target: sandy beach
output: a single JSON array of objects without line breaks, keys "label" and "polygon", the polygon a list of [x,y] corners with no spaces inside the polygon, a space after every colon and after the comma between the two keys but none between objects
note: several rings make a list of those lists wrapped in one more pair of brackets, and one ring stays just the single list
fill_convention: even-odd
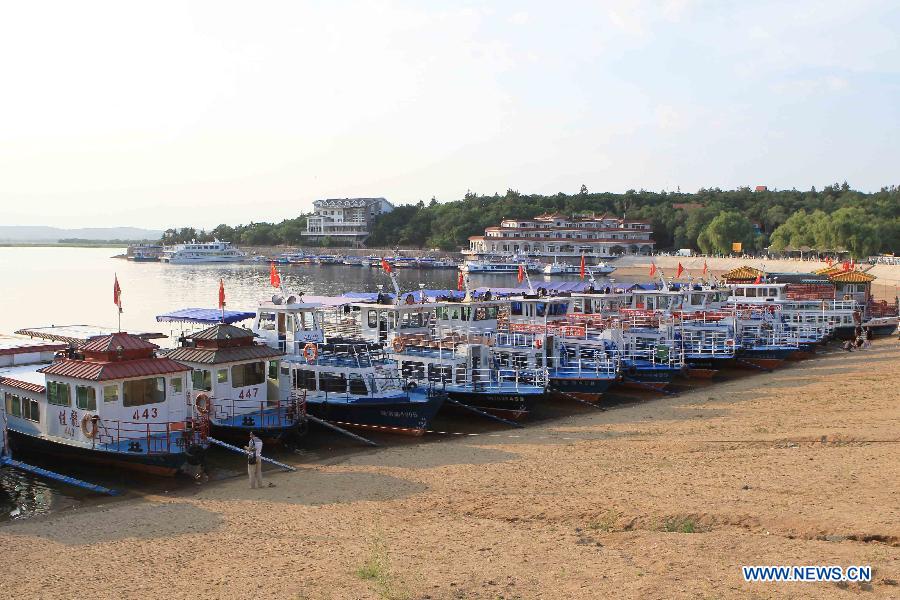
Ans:
[{"label": "sandy beach", "polygon": [[[566,416],[515,430],[491,429],[480,435],[433,434],[420,443],[360,451],[303,463],[295,474],[266,470],[266,480],[276,486],[250,491],[244,477],[166,494],[117,501],[0,526],[0,554],[5,557],[0,589],[7,598],[129,597],[204,598],[626,598],[900,598],[900,407],[896,373],[900,363],[897,340],[885,338],[866,351],[847,354],[837,350],[769,374],[747,375],[666,398],[627,401],[604,411],[573,407]],[[872,584],[796,583],[744,583],[740,566],[763,565],[872,565]]]}]

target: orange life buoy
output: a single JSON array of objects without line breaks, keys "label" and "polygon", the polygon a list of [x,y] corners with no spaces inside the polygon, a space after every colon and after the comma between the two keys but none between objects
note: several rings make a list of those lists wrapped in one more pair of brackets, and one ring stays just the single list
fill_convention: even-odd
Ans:
[{"label": "orange life buoy", "polygon": [[194,403],[197,410],[199,414],[204,415],[208,414],[211,409],[211,399],[209,395],[204,393],[201,393],[196,396]]},{"label": "orange life buoy", "polygon": [[304,358],[310,363],[314,362],[317,359],[318,353],[317,345],[311,342],[309,342],[304,346],[303,353]]},{"label": "orange life buoy", "polygon": [[[96,415],[85,414],[81,421],[81,428],[84,435],[93,440],[98,434],[98,427],[99,417]],[[90,422],[91,427],[87,426]]]},{"label": "orange life buoy", "polygon": [[392,341],[391,345],[395,352],[401,352],[405,349],[405,344],[403,340],[400,336],[395,336]]}]

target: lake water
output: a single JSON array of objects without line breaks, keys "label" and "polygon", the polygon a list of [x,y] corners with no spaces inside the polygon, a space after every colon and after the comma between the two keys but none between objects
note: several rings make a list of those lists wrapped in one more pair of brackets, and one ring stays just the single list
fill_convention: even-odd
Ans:
[{"label": "lake water", "polygon": [[[86,324],[116,327],[117,311],[113,303],[113,280],[117,275],[123,295],[122,331],[154,331],[169,334],[173,332],[171,324],[156,322],[155,315],[186,307],[216,308],[219,280],[224,279],[228,309],[253,311],[260,300],[272,296],[268,264],[174,265],[159,263],[135,263],[111,257],[124,253],[125,248],[2,247],[0,251],[0,281],[4,282],[0,305],[0,333],[9,334],[21,328],[54,325]],[[97,498],[78,490],[7,469],[0,470],[0,521],[74,507]],[[287,290],[315,295],[337,295],[349,291],[377,291],[379,284],[392,291],[390,280],[381,270],[366,267],[299,265],[279,265]],[[160,492],[178,484],[158,480],[134,481],[133,477],[67,465],[65,473],[118,489]],[[417,290],[422,283],[429,289],[456,289],[456,270],[400,270],[396,272],[402,291]],[[472,285],[503,287],[516,285],[516,274],[473,276]],[[38,463],[52,469],[55,465]]]}]

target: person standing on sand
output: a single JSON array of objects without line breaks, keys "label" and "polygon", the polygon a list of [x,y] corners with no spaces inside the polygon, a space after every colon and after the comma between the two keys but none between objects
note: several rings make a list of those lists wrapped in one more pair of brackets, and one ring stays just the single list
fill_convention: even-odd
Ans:
[{"label": "person standing on sand", "polygon": [[263,486],[261,466],[262,462],[262,453],[263,443],[261,439],[255,436],[254,432],[250,432],[249,444],[245,447],[248,454],[248,475],[251,489],[262,488]]}]

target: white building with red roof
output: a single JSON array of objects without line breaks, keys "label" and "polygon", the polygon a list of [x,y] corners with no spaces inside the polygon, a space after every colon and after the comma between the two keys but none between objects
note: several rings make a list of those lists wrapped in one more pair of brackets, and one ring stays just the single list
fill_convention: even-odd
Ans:
[{"label": "white building with red roof", "polygon": [[651,254],[655,243],[652,238],[652,228],[649,221],[601,216],[581,216],[569,217],[559,214],[544,214],[531,219],[504,219],[499,226],[486,228],[484,235],[469,237],[470,247],[462,253],[477,256],[525,255],[532,257],[547,257],[574,258],[582,256],[598,258],[609,257],[621,254]]}]

